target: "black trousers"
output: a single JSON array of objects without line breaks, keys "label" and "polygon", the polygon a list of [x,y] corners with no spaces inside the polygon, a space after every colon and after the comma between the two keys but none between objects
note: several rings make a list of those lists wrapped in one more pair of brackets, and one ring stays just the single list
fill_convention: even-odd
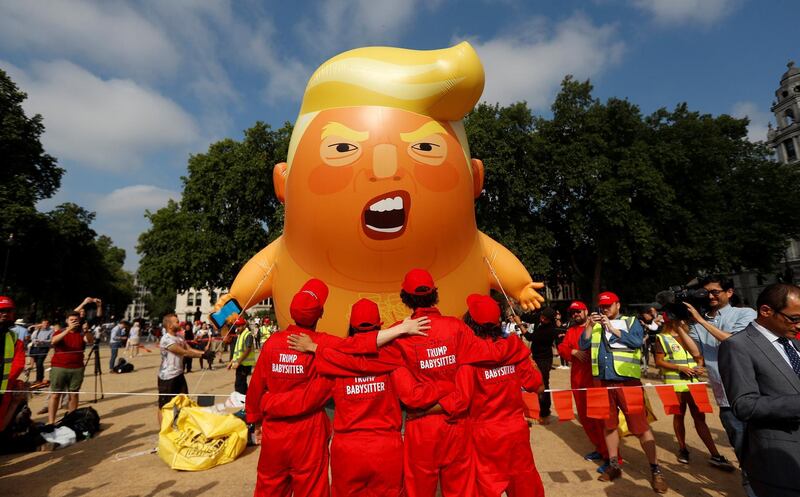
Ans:
[{"label": "black trousers", "polygon": [[33,358],[35,363],[36,369],[36,382],[40,382],[44,380],[44,373],[45,369],[44,364],[49,351],[49,347],[31,347],[30,354]]},{"label": "black trousers", "polygon": [[[533,358],[536,364],[541,373],[544,386],[546,390],[550,388],[549,380],[553,359],[552,355],[549,357],[545,357]],[[538,395],[540,407],[540,417],[543,418],[550,416],[551,412],[551,398],[549,392],[544,392]]]},{"label": "black trousers", "polygon": [[235,375],[235,391],[246,396],[248,387],[248,376],[251,374],[252,366],[245,366],[239,365],[236,370]]}]

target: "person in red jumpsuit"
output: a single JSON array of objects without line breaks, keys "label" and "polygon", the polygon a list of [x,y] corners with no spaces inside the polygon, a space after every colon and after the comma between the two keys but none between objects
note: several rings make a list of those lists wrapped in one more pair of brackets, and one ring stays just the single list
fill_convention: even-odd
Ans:
[{"label": "person in red jumpsuit", "polygon": [[[335,405],[332,442],[330,447],[331,493],[332,497],[403,497],[403,444],[401,435],[402,415],[400,401],[408,409],[424,410],[429,408],[452,389],[450,382],[417,383],[406,368],[398,368],[388,374],[356,377],[352,376],[338,377],[332,381],[323,376],[314,379],[303,392],[266,393],[261,404],[267,417],[286,417],[300,415],[311,407],[323,405],[332,397]],[[379,330],[382,323],[377,304],[367,299],[361,299],[352,306],[350,318],[349,336]],[[335,372],[326,369],[325,364],[318,362],[316,369],[318,375]],[[314,344],[309,347],[311,353],[317,349]]]},{"label": "person in red jumpsuit", "polygon": [[[453,386],[458,365],[481,363],[487,366],[499,364],[514,364],[529,359],[529,352],[520,339],[515,336],[506,340],[491,342],[477,338],[461,319],[441,315],[437,308],[438,292],[431,275],[423,269],[413,269],[405,275],[400,295],[404,304],[411,309],[413,319],[425,316],[430,319],[430,328],[425,336],[410,336],[395,340],[380,349],[376,357],[356,356],[334,347],[319,346],[316,352],[316,361],[338,376],[360,376],[370,374],[386,374],[402,366],[408,369],[415,381],[421,383],[443,381]],[[445,413],[435,413],[414,418],[410,417],[406,421],[404,444],[404,478],[406,494],[410,497],[433,497],[439,484],[443,497],[473,495],[475,490],[475,477],[464,419],[449,419]],[[290,337],[289,343],[298,350],[306,351],[303,336]]]},{"label": "person in red jumpsuit", "polygon": [[[425,320],[411,320],[408,326],[397,326],[379,333],[364,333],[346,340],[315,330],[328,295],[328,287],[319,279],[311,279],[295,294],[290,305],[290,314],[295,323],[286,329],[273,334],[263,347],[252,375],[245,406],[247,423],[257,424],[254,434],[261,442],[255,496],[284,497],[327,496],[329,492],[328,467],[328,444],[330,433],[330,422],[323,409],[324,401],[315,402],[311,398],[305,404],[305,410],[293,416],[265,415],[265,404],[268,399],[267,393],[303,392],[316,377],[314,354],[300,354],[289,348],[287,338],[293,334],[302,333],[310,337],[314,343],[350,353],[375,353],[379,345],[405,333],[421,333],[415,329],[426,324]],[[323,379],[316,389],[309,389],[311,393],[328,388]]]},{"label": "person in red jumpsuit", "polygon": [[[503,363],[491,368],[461,365],[456,375],[456,391],[438,401],[441,408],[454,419],[467,414],[469,432],[473,446],[471,451],[477,475],[477,496],[482,497],[498,497],[504,492],[510,497],[544,497],[543,483],[535,465],[530,443],[530,431],[524,416],[524,406],[521,394],[521,389],[531,392],[541,392],[544,388],[541,374],[529,358],[516,364]],[[473,294],[467,298],[468,310],[464,320],[478,338],[490,342],[504,340],[500,323],[500,308],[497,302],[489,296]]]},{"label": "person in red jumpsuit", "polygon": [[[608,450],[605,442],[604,423],[602,419],[588,418],[587,411],[586,388],[594,387],[589,352],[581,350],[578,343],[580,337],[583,332],[588,313],[588,307],[581,301],[573,301],[568,308],[568,314],[572,325],[567,331],[563,340],[558,346],[558,353],[564,359],[570,362],[570,384],[573,391],[578,418],[587,436],[595,449],[583,457],[588,460],[599,460],[608,461],[609,457]],[[598,467],[598,472],[602,472],[605,468],[605,464]]]}]

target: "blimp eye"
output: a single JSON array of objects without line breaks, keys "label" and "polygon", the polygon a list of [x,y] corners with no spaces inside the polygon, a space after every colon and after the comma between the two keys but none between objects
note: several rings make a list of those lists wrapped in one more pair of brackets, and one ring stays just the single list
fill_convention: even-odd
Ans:
[{"label": "blimp eye", "polygon": [[439,145],[433,143],[425,142],[420,142],[412,145],[412,149],[425,152],[430,152],[434,150],[434,147],[439,147]]},{"label": "blimp eye", "polygon": [[362,154],[362,150],[359,145],[350,141],[343,137],[339,136],[330,136],[323,139],[320,148],[320,156],[324,163],[334,167],[351,165],[360,158]]},{"label": "blimp eye", "polygon": [[335,147],[335,150],[340,153],[344,153],[356,151],[358,148],[357,146],[351,143],[336,143],[328,146],[331,147]]},{"label": "blimp eye", "polygon": [[448,151],[448,147],[447,142],[443,136],[439,134],[434,134],[424,137],[420,140],[409,143],[407,151],[410,157],[416,162],[433,166],[441,165],[445,161]]}]

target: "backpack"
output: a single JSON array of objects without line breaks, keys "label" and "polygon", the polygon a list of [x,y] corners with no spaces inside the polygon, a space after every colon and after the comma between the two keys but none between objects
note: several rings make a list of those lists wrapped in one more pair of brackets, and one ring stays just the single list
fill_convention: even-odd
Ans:
[{"label": "backpack", "polygon": [[67,414],[57,423],[56,427],[66,426],[73,430],[76,434],[78,440],[88,439],[100,430],[100,417],[96,410],[91,407],[86,407],[77,409]]},{"label": "backpack", "polygon": [[113,370],[117,373],[128,373],[134,371],[134,365],[127,362],[124,358],[120,358]]}]

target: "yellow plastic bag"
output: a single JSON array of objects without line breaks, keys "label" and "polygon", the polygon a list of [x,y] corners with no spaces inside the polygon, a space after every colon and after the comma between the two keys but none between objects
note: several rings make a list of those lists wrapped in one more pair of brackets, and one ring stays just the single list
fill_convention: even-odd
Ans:
[{"label": "yellow plastic bag", "polygon": [[169,465],[172,469],[190,471],[206,470],[215,466],[228,463],[236,459],[246,449],[248,432],[246,424],[240,419],[231,414],[222,415],[206,412],[185,395],[178,395],[162,409],[162,423],[159,435],[158,453],[160,458]]}]

